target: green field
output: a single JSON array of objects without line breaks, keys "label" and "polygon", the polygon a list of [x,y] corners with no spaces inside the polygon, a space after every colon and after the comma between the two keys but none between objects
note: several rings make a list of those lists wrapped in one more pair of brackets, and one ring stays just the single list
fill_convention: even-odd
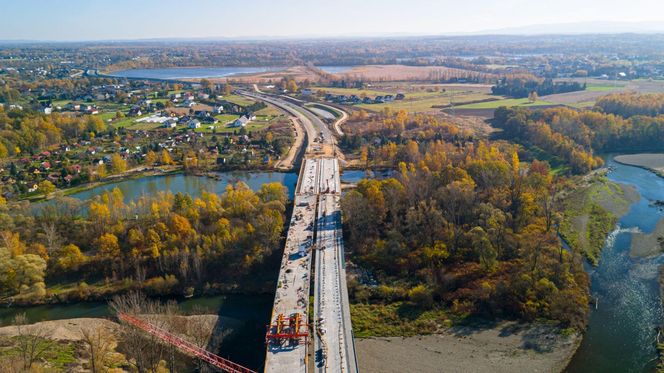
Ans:
[{"label": "green field", "polygon": [[610,91],[617,90],[625,86],[621,85],[607,84],[588,84],[586,87],[586,91],[590,91],[594,92],[599,91],[601,92],[606,91]]},{"label": "green field", "polygon": [[[196,129],[195,132],[204,133],[233,133],[241,129],[238,127],[229,127],[228,125],[240,116],[234,115],[219,115],[214,118],[219,119],[219,123],[212,125],[202,124],[200,128]],[[251,121],[245,128],[247,132],[261,131],[270,126],[275,117],[271,116],[257,116],[256,121]],[[210,126],[214,126],[213,130]]]},{"label": "green field", "polygon": [[223,100],[242,106],[247,106],[251,105],[255,103],[255,101],[244,96],[236,95],[231,95],[227,96],[223,96]]},{"label": "green field", "polygon": [[140,122],[127,127],[127,128],[131,130],[151,130],[159,128],[162,126],[162,123],[150,122]]},{"label": "green field", "polygon": [[406,96],[405,100],[396,100],[389,103],[377,104],[361,104],[356,106],[366,110],[376,112],[381,111],[387,108],[394,111],[403,110],[410,112],[430,112],[440,110],[440,108],[450,105],[453,101],[456,104],[486,99],[487,95],[481,93],[471,92],[455,92],[453,96],[450,91],[444,93],[440,93],[423,95],[418,95],[418,98]]},{"label": "green field", "polygon": [[142,115],[144,116],[136,117],[126,117],[116,121],[112,122],[112,125],[116,128],[120,128],[133,126],[135,124],[134,122],[138,119],[149,116],[147,115]]},{"label": "green field", "polygon": [[215,118],[220,121],[215,125],[225,125],[234,121],[239,117],[238,115],[224,114],[219,114],[221,115],[216,115]]},{"label": "green field", "polygon": [[515,106],[530,107],[540,106],[555,105],[555,103],[539,100],[531,104],[527,98],[521,98],[519,99],[503,99],[492,101],[483,102],[464,105],[456,106],[456,108],[461,109],[495,109],[502,106],[511,107]]}]

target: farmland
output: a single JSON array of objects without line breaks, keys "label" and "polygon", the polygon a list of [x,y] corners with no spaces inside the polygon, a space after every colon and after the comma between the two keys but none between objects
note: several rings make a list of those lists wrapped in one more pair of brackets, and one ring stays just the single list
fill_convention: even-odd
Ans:
[{"label": "farmland", "polygon": [[391,102],[375,104],[360,104],[355,106],[371,112],[379,112],[388,108],[395,111],[403,110],[414,113],[433,113],[454,103],[454,105],[485,100],[499,99],[495,96],[491,96],[488,87],[483,85],[446,85],[442,84],[420,85],[390,84],[373,87],[367,89],[347,88],[322,88],[318,91],[338,95],[355,95],[359,97],[368,97],[373,98],[377,96],[404,94],[405,98],[401,100],[395,100]]},{"label": "farmland", "polygon": [[555,103],[547,101],[539,100],[534,102],[530,102],[526,97],[521,99],[502,99],[477,103],[456,106],[456,108],[463,109],[494,109],[503,106],[511,107],[516,106],[532,107],[543,106],[555,105]]}]

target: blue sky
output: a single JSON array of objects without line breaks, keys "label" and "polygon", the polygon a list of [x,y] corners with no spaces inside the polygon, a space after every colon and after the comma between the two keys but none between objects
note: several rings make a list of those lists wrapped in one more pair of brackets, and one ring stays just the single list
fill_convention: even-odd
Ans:
[{"label": "blue sky", "polygon": [[215,0],[0,0],[0,8],[3,14],[0,24],[0,40],[28,39],[33,40],[88,40],[113,39],[227,37],[305,37],[395,34],[431,35],[436,34],[473,32],[540,24],[567,23],[598,21],[619,22],[654,22],[664,20],[664,0],[658,0],[465,0]]}]

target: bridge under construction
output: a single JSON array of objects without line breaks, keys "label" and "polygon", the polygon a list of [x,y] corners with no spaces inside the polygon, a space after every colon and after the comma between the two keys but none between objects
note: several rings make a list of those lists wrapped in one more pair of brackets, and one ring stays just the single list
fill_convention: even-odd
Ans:
[{"label": "bridge under construction", "polygon": [[[311,370],[318,372],[343,372],[354,373],[358,371],[351,324],[346,279],[340,205],[341,196],[340,165],[331,131],[312,113],[305,108],[272,96],[242,93],[269,102],[288,112],[305,126],[308,139],[307,149],[300,171],[294,201],[294,205],[286,240],[276,288],[272,314],[265,335],[266,347],[265,372],[286,373],[307,372]],[[119,313],[117,318],[176,347],[183,352],[200,359],[222,371],[236,373],[254,373],[249,369],[222,358],[148,322],[135,315]],[[313,315],[310,315],[311,273],[315,256]]]}]

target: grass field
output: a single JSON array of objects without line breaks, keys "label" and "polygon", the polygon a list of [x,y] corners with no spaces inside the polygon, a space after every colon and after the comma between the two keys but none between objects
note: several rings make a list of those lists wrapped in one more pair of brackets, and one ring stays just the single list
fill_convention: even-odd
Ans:
[{"label": "grass field", "polygon": [[522,98],[520,99],[503,99],[478,103],[456,106],[456,108],[463,109],[494,109],[503,106],[511,107],[516,106],[531,107],[540,106],[555,105],[554,103],[546,101],[539,100],[531,104],[527,98]]},{"label": "grass field", "polygon": [[223,100],[234,103],[241,106],[247,106],[251,105],[255,103],[255,101],[243,96],[237,95],[230,95],[228,96],[223,96]]},{"label": "grass field", "polygon": [[458,105],[460,104],[482,100],[494,97],[480,90],[466,89],[443,90],[439,89],[414,89],[411,87],[388,87],[384,88],[367,89],[345,88],[321,88],[318,90],[339,95],[357,95],[361,97],[365,95],[371,98],[380,95],[403,93],[406,99],[400,100],[396,100],[389,103],[377,104],[361,104],[355,106],[365,110],[375,112],[383,111],[386,108],[397,111],[402,109],[411,112],[434,112],[439,111],[441,107],[449,105],[453,102]]},{"label": "grass field", "polygon": [[162,126],[162,123],[152,122],[140,122],[132,125],[128,127],[127,128],[131,130],[151,130],[159,128]]},{"label": "grass field", "polygon": [[[195,132],[202,133],[208,133],[229,134],[241,130],[237,127],[229,127],[228,125],[238,117],[237,115],[221,115],[216,118],[225,117],[232,120],[224,121],[220,120],[219,124],[209,125],[202,124],[200,128],[194,130]],[[249,123],[245,128],[247,132],[252,132],[261,131],[270,126],[274,117],[266,116],[257,116],[256,120]],[[214,125],[214,129],[209,127]]]},{"label": "grass field", "polygon": [[409,336],[435,333],[442,326],[451,326],[452,322],[444,310],[440,309],[424,310],[415,306],[405,303],[397,302],[389,304],[351,304],[351,316],[354,333],[356,337],[368,337],[379,336],[383,337],[392,336]]},{"label": "grass field", "polygon": [[136,117],[126,117],[119,120],[113,122],[112,125],[116,128],[120,128],[133,126],[134,125],[136,120],[145,117],[150,116],[148,115],[142,115],[144,116]]},{"label": "grass field", "polygon": [[274,117],[278,116],[283,115],[283,112],[277,108],[273,106],[268,104],[268,106],[267,107],[256,112],[254,113],[258,116],[274,116]]},{"label": "grass field", "polygon": [[586,87],[586,91],[596,92],[613,91],[618,89],[624,87],[623,85],[605,84],[588,84]]}]

